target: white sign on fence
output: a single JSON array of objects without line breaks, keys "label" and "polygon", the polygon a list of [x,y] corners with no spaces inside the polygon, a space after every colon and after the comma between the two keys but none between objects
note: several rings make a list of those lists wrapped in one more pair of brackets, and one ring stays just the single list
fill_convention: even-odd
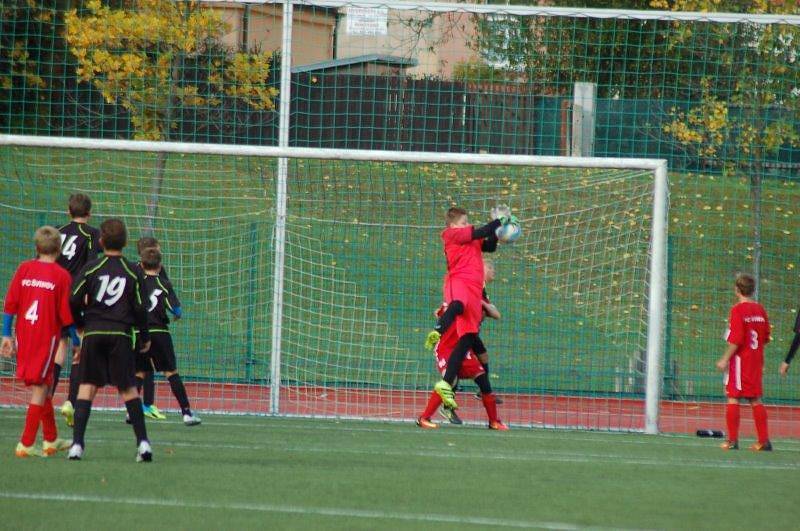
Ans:
[{"label": "white sign on fence", "polygon": [[349,35],[365,35],[374,36],[387,34],[387,28],[388,8],[384,7],[378,8],[370,8],[352,7],[348,6],[346,18],[347,19],[346,32]]}]

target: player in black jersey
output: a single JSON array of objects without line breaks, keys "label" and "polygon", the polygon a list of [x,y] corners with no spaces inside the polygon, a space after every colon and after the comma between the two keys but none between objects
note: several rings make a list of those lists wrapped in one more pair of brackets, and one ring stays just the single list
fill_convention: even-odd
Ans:
[{"label": "player in black jersey", "polygon": [[[143,376],[137,376],[137,387],[142,397],[145,416],[157,420],[162,420],[166,419],[166,415],[162,413],[155,404],[155,392],[154,373],[152,365],[148,366],[143,366],[144,370]],[[155,237],[149,236],[143,236],[137,242],[137,250],[140,257],[140,261],[137,265],[144,274],[141,264],[141,258],[144,251],[150,248],[154,248],[161,252],[159,242]],[[162,263],[158,276],[165,282],[170,282],[165,269]],[[175,295],[176,304],[172,308],[177,308],[176,319],[180,319],[180,304]]]},{"label": "player in black jersey", "polygon": [[[83,268],[87,262],[95,259],[102,250],[99,242],[100,232],[87,224],[90,217],[92,204],[91,200],[87,195],[80,193],[70,195],[68,203],[68,212],[71,222],[58,228],[61,235],[61,255],[56,262],[67,270],[74,280]],[[77,359],[73,356],[70,373],[68,397],[61,407],[61,412],[69,426],[73,426],[74,404],[77,394],[79,382],[77,375]],[[71,350],[69,335],[65,329],[62,334],[58,350],[55,358],[53,391],[54,395],[67,354]],[[76,355],[80,342],[79,338],[75,334],[72,338],[72,345]]]},{"label": "player in black jersey", "polygon": [[185,388],[177,369],[174,348],[168,325],[170,321],[167,310],[177,317],[181,315],[180,303],[169,280],[160,277],[161,265],[161,253],[157,248],[151,247],[143,250],[140,263],[145,273],[144,279],[145,291],[148,296],[148,319],[151,341],[150,349],[146,353],[137,355],[137,380],[143,377],[146,370],[154,369],[164,374],[181,409],[184,424],[188,426],[199,425],[202,421],[192,413]]},{"label": "player in black jersey", "polygon": [[143,352],[150,348],[150,340],[145,292],[142,275],[135,271],[135,266],[121,255],[127,240],[127,233],[124,223],[117,219],[108,219],[101,224],[100,229],[104,256],[88,263],[74,282],[70,302],[76,325],[84,330],[79,366],[80,384],[75,409],[73,443],[68,455],[69,459],[78,460],[82,458],[85,446],[84,436],[93,401],[98,388],[109,384],[116,386],[124,402],[136,435],[137,461],[152,461],[152,451],[147,435],[141,401],[135,386],[134,330],[138,330]]}]

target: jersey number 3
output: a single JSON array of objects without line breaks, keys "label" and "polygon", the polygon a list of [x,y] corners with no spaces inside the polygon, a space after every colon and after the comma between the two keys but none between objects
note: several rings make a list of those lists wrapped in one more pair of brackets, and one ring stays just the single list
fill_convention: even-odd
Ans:
[{"label": "jersey number 3", "polygon": [[759,346],[758,339],[758,333],[754,330],[750,330],[750,345],[749,345],[751,350],[757,350]]},{"label": "jersey number 3", "polygon": [[123,277],[115,277],[111,280],[109,275],[102,275],[98,277],[101,283],[100,287],[96,296],[96,300],[110,306],[116,303],[123,295],[126,283],[126,279]]}]

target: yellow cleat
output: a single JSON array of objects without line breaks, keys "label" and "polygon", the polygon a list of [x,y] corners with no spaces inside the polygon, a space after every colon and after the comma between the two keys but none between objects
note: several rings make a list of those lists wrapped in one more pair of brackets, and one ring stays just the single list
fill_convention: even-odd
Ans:
[{"label": "yellow cleat", "polygon": [[51,442],[45,441],[43,443],[43,453],[45,457],[53,455],[60,451],[64,451],[69,449],[72,444],[72,440],[58,439],[58,438]]},{"label": "yellow cleat", "polygon": [[146,417],[157,420],[163,420],[167,418],[165,414],[163,414],[154,404],[152,405],[143,407],[143,412]]},{"label": "yellow cleat", "polygon": [[432,330],[427,336],[425,341],[424,348],[428,350],[432,350],[439,341],[442,335],[436,330]]},{"label": "yellow cleat", "polygon": [[74,408],[72,403],[68,400],[62,404],[60,411],[61,414],[65,419],[67,426],[71,427],[74,426]]},{"label": "yellow cleat", "polygon": [[451,385],[444,380],[435,383],[434,390],[439,396],[442,400],[442,402],[446,407],[454,410],[458,408]]},{"label": "yellow cleat", "polygon": [[15,451],[15,455],[20,458],[33,457],[38,457],[42,456],[41,452],[33,445],[29,447],[24,446],[22,442],[19,442],[16,447]]}]

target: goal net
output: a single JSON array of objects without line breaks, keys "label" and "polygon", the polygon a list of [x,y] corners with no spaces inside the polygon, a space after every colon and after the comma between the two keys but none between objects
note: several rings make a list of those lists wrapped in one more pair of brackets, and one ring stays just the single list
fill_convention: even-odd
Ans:
[{"label": "goal net", "polygon": [[[129,258],[136,260],[134,241],[151,229],[162,245],[167,270],[183,302],[184,318],[172,324],[180,372],[189,383],[190,398],[200,410],[405,420],[418,416],[438,376],[432,353],[423,349],[424,337],[434,324],[433,312],[441,302],[445,264],[440,237],[446,209],[456,204],[469,210],[473,224],[486,223],[489,209],[500,202],[510,205],[523,224],[523,235],[515,244],[501,245],[493,257],[498,277],[487,285],[487,292],[502,314],[502,320],[485,323],[481,335],[490,352],[490,382],[503,400],[501,418],[513,424],[644,430],[650,253],[655,188],[653,169],[586,168],[500,164],[488,155],[484,164],[363,160],[299,157],[288,160],[282,303],[280,313],[279,395],[270,405],[274,286],[276,238],[276,158],[204,154],[202,147],[182,146],[193,153],[124,152],[101,149],[107,144],[98,141],[95,149],[6,146],[0,148],[3,234],[2,272],[7,279],[16,264],[32,254],[32,232],[41,224],[63,225],[68,194],[80,191],[92,196],[94,220],[120,216],[130,228]],[[461,411],[465,421],[486,422],[473,382],[462,382]],[[159,384],[158,402],[161,407],[175,407],[166,384]],[[26,397],[17,387],[3,398],[18,403]],[[4,373],[7,386],[14,365],[5,363]]]}]

